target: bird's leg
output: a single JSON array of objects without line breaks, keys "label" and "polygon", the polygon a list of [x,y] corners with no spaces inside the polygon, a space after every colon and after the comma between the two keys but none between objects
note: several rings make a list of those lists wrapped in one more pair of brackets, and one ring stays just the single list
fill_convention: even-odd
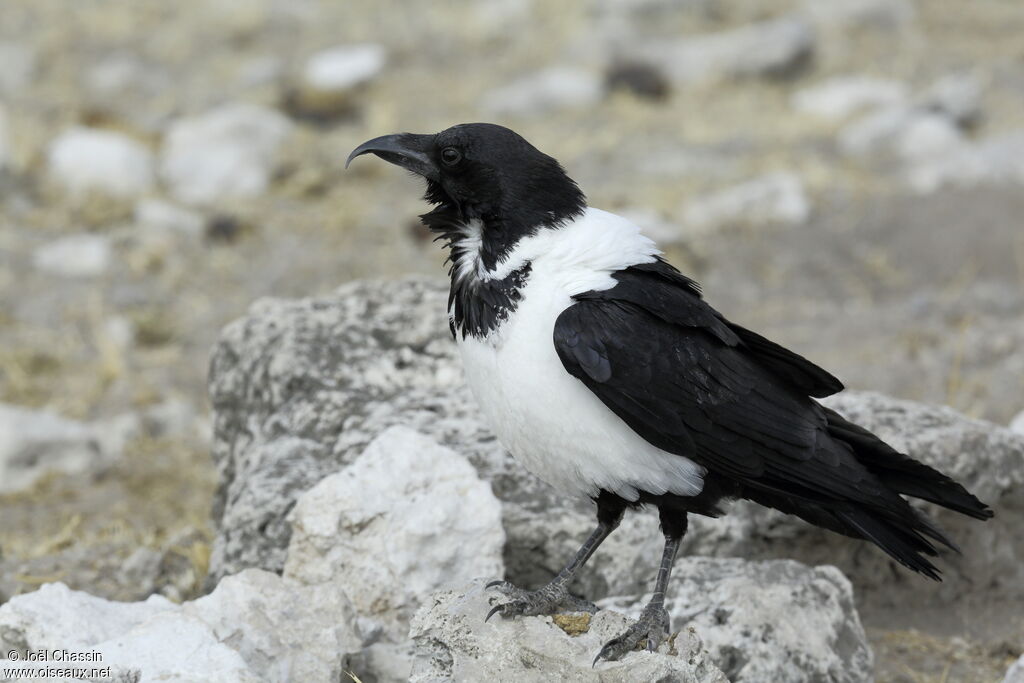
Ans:
[{"label": "bird's leg", "polygon": [[569,563],[546,585],[534,592],[521,589],[505,581],[495,581],[488,584],[487,588],[497,587],[512,599],[507,602],[499,604],[492,608],[485,619],[489,620],[495,613],[500,613],[502,617],[554,614],[560,611],[584,611],[593,613],[598,610],[593,603],[569,594],[568,587],[574,577],[604,540],[615,530],[622,518],[624,507],[615,502],[605,503],[603,495],[598,501],[598,526],[586,540]]},{"label": "bird's leg", "polygon": [[670,622],[668,614],[664,607],[665,595],[675,558],[681,541],[687,527],[687,520],[684,512],[681,523],[678,518],[673,520],[671,524],[666,524],[666,514],[662,511],[662,524],[665,534],[665,546],[652,597],[643,610],[638,620],[623,633],[605,644],[595,658],[594,665],[601,659],[610,660],[617,660],[636,648],[644,640],[649,651],[654,652],[670,631]]}]

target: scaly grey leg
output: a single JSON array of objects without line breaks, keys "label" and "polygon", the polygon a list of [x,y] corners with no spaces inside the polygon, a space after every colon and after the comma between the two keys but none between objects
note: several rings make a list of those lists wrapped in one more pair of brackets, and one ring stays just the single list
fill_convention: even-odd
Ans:
[{"label": "scaly grey leg", "polygon": [[658,573],[652,598],[643,610],[639,619],[622,634],[606,643],[594,659],[594,665],[601,659],[617,660],[636,648],[639,643],[646,639],[648,651],[654,652],[664,639],[670,632],[670,622],[668,614],[664,607],[665,596],[672,569],[687,524],[684,520],[681,525],[677,523],[671,530],[666,530],[664,551]]},{"label": "scaly grey leg", "polygon": [[489,620],[494,614],[499,613],[504,617],[552,614],[562,611],[584,611],[593,613],[598,610],[593,603],[568,594],[568,586],[578,572],[604,540],[611,534],[621,521],[622,509],[617,514],[611,517],[599,514],[599,525],[583,544],[569,563],[545,586],[535,591],[521,589],[505,581],[495,581],[488,584],[487,588],[498,587],[512,599],[508,602],[500,604],[492,608],[484,620]]}]

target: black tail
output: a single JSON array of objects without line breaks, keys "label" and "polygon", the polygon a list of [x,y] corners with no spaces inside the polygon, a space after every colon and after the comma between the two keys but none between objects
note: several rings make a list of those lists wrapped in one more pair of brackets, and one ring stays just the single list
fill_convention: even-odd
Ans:
[{"label": "black tail", "polygon": [[[837,413],[826,408],[830,435],[851,447],[858,461],[884,485],[894,492],[927,501],[979,520],[986,520],[994,516],[991,509],[946,475],[893,449],[867,430],[846,420]],[[873,542],[903,565],[939,581],[938,570],[922,555],[933,556],[937,555],[933,540],[959,552],[956,545],[930,520],[907,505],[905,511],[895,518],[890,510],[884,513],[874,509],[860,508],[834,511],[835,516],[858,535]]]}]

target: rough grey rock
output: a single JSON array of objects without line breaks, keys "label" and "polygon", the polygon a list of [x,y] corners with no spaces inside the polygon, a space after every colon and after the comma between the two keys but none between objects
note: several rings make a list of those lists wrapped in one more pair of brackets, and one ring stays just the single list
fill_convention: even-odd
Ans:
[{"label": "rough grey rock", "polygon": [[249,197],[261,194],[267,187],[276,162],[278,150],[293,128],[291,122],[278,111],[252,104],[227,104],[197,116],[181,119],[172,123],[163,144],[160,163],[160,176],[178,201],[189,204],[205,204],[228,197]]},{"label": "rough grey rock", "polygon": [[801,224],[809,218],[811,208],[800,178],[790,173],[778,172],[758,177],[707,196],[691,199],[684,208],[684,222],[690,232],[710,232],[729,225]]},{"label": "rough grey rock", "polygon": [[33,265],[38,269],[53,275],[71,278],[84,278],[100,276],[107,271],[111,260],[112,252],[110,240],[107,236],[96,234],[84,233],[63,237],[41,246],[33,254]]},{"label": "rough grey rock", "polygon": [[489,113],[500,116],[541,116],[559,110],[592,105],[598,101],[603,93],[600,77],[584,69],[565,67],[551,67],[524,76],[506,85],[486,93],[482,100],[482,108]]},{"label": "rough grey rock", "polygon": [[623,58],[658,65],[675,84],[682,86],[728,78],[788,76],[800,70],[812,59],[815,48],[815,34],[811,23],[797,15],[791,15],[709,35],[693,35],[671,40],[642,41],[623,49]]},{"label": "rough grey rock", "polygon": [[141,602],[119,603],[71,590],[61,583],[46,584],[37,591],[12,598],[0,608],[0,644],[4,653],[14,648],[23,654],[28,650],[61,649],[78,652],[99,652],[117,676],[140,671],[141,681],[194,680],[234,682],[265,681],[284,682],[297,680],[328,683],[340,680],[347,656],[360,650],[363,641],[354,622],[354,613],[343,592],[329,586],[314,587],[295,585],[270,572],[251,570],[224,579],[212,594],[179,606],[158,595]]},{"label": "rough grey rock", "polygon": [[150,190],[154,182],[153,161],[151,152],[142,144],[123,134],[112,131],[78,127],[63,132],[51,143],[48,153],[48,164],[50,175],[76,199],[94,192],[121,198],[134,197]]},{"label": "rough grey rock", "polygon": [[889,79],[856,75],[835,77],[796,92],[792,98],[792,104],[795,110],[825,119],[839,121],[860,111],[882,107],[893,107],[905,103],[908,98],[907,89],[901,82]]},{"label": "rough grey rock", "polygon": [[1021,656],[1008,670],[1002,683],[1024,683],[1024,656]]},{"label": "rough grey rock", "polygon": [[[286,517],[300,495],[325,477],[351,464],[380,433],[395,425],[407,426],[467,457],[503,504],[506,576],[523,585],[538,585],[552,579],[596,524],[591,504],[565,499],[521,468],[504,450],[481,421],[477,406],[466,388],[444,316],[448,288],[441,281],[409,280],[395,282],[355,281],[328,297],[293,301],[263,300],[253,305],[248,316],[224,329],[211,360],[210,392],[214,410],[214,459],[221,476],[213,510],[217,531],[211,559],[210,587],[222,576],[252,565],[281,572],[292,529]],[[654,579],[661,544],[655,517],[632,514],[581,573],[577,589],[592,597],[640,592]],[[647,551],[636,553],[638,543]]]},{"label": "rough grey rock", "polygon": [[215,414],[213,455],[221,477],[213,514],[218,527],[210,571],[215,578],[251,565],[281,571],[291,530],[285,516],[301,493],[352,462],[376,436],[395,424],[409,427],[466,456],[506,504],[525,504],[540,510],[556,500],[543,484],[523,474],[479,420],[477,408],[465,388],[445,320],[446,288],[441,282],[409,280],[394,282],[355,282],[328,297],[295,301],[263,300],[253,304],[249,316],[226,327],[211,360],[210,392]]},{"label": "rough grey rock", "polygon": [[499,502],[465,457],[406,427],[394,426],[380,434],[353,463],[302,494],[288,518],[293,528],[283,575],[306,584],[328,583],[345,587],[361,617],[380,624],[392,642],[401,642],[407,633],[409,620],[420,604],[421,599],[437,589],[480,576],[501,577],[504,573],[502,554],[505,542]]},{"label": "rough grey rock", "polygon": [[604,643],[624,631],[629,622],[623,615],[604,609],[592,617],[587,631],[573,637],[556,625],[551,617],[528,617],[506,620],[496,618],[484,624],[481,614],[486,614],[493,592],[484,591],[484,581],[477,580],[462,588],[434,593],[414,618],[410,633],[417,646],[416,659],[410,680],[416,682],[508,680],[535,682],[556,680],[613,682],[640,681],[663,681],[725,683],[728,679],[711,662],[698,637],[688,630],[662,645],[656,654],[643,651],[628,655],[621,661],[592,665],[593,658]]},{"label": "rough grey rock", "polygon": [[[853,590],[848,579],[833,566],[809,567],[793,561],[748,562],[743,560],[690,557],[677,560],[667,604],[673,629],[695,628],[714,662],[733,683],[772,681],[780,683],[809,683],[816,681],[868,682],[873,680],[873,657],[853,601]],[[609,599],[602,602],[602,607],[617,608],[636,618],[650,596]]]},{"label": "rough grey rock", "polygon": [[[561,498],[516,465],[480,421],[474,401],[464,387],[444,318],[446,287],[423,280],[394,282],[354,282],[325,298],[293,301],[265,300],[254,305],[249,316],[226,327],[212,357],[210,389],[215,412],[214,456],[221,476],[215,511],[218,531],[210,568],[214,578],[250,565],[281,570],[291,530],[285,516],[302,492],[354,461],[372,439],[394,424],[408,426],[467,457],[503,503],[506,576],[521,585],[536,586],[552,578],[595,524],[592,507]],[[752,559],[794,558],[811,565],[836,564],[851,578],[860,598],[873,604],[896,605],[908,599],[941,606],[958,603],[964,595],[1021,595],[1021,534],[1024,503],[1019,494],[1024,476],[1024,438],[1001,427],[965,418],[953,411],[873,395],[848,392],[831,403],[904,451],[954,476],[997,510],[997,517],[986,524],[934,509],[930,511],[964,548],[964,555],[940,558],[947,580],[938,586],[897,568],[876,548],[811,527],[797,519],[752,505],[736,503],[729,515],[715,521],[694,516],[681,555],[741,556]],[[593,599],[644,592],[653,580],[662,542],[651,514],[631,514],[586,566],[575,589]]]}]

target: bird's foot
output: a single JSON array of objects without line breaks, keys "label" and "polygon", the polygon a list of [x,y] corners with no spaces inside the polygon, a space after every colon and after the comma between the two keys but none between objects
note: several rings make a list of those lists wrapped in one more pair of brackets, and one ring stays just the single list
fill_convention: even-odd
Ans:
[{"label": "bird's foot", "polygon": [[499,614],[503,617],[547,615],[563,612],[582,612],[597,613],[597,606],[590,602],[569,594],[565,584],[560,582],[552,582],[535,591],[527,591],[505,581],[495,581],[488,584],[486,588],[496,588],[509,597],[509,601],[494,606],[486,616],[485,621],[489,620],[494,614]]},{"label": "bird's foot", "polygon": [[646,650],[654,652],[669,633],[670,623],[667,611],[660,605],[648,604],[644,609],[639,619],[623,633],[604,644],[594,660],[594,666],[601,659],[611,661],[618,660],[628,653],[636,649],[646,639]]}]

